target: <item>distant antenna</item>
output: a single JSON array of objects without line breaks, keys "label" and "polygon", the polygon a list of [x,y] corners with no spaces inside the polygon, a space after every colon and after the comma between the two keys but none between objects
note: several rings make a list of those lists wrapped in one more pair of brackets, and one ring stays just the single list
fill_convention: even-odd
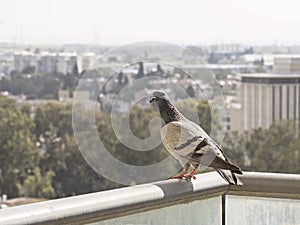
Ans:
[{"label": "distant antenna", "polygon": [[100,43],[100,37],[97,27],[94,27],[94,45],[99,45]]},{"label": "distant antenna", "polygon": [[22,27],[15,27],[14,30],[13,34],[13,38],[12,43],[13,41],[13,45],[14,51],[16,47],[19,43],[20,45],[23,39],[23,34]]}]

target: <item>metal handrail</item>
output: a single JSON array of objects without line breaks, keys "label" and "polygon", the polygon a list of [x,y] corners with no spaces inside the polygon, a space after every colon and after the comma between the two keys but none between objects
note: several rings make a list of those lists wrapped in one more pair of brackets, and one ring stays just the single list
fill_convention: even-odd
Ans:
[{"label": "metal handrail", "polygon": [[15,224],[81,224],[113,218],[157,208],[165,207],[169,205],[178,204],[185,202],[195,201],[195,199],[207,198],[224,194],[252,195],[265,196],[265,195],[300,199],[300,175],[267,173],[246,172],[240,178],[244,184],[243,186],[235,186],[229,185],[215,172],[211,172],[197,175],[197,180],[188,181],[173,179],[112,190],[59,199],[52,200],[4,209],[0,209],[0,224],[6,225]]}]

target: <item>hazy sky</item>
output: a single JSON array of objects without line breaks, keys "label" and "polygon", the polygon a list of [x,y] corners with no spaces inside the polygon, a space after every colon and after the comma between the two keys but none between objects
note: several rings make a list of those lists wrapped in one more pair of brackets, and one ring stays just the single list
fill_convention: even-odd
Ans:
[{"label": "hazy sky", "polygon": [[253,0],[249,1],[237,0],[197,0],[193,1],[167,0],[109,0],[105,1],[95,0],[0,0],[0,42],[11,42],[15,40],[19,43],[51,43],[60,44],[64,43],[111,44],[120,44],[141,41],[160,41],[184,44],[240,43],[245,44],[300,44],[300,0]]}]

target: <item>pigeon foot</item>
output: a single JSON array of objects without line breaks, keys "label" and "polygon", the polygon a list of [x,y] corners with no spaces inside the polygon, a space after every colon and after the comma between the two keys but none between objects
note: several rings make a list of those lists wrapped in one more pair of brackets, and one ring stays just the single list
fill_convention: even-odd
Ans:
[{"label": "pigeon foot", "polygon": [[195,175],[186,174],[188,175],[184,175],[183,177],[188,180],[194,179],[195,181],[196,177]]},{"label": "pigeon foot", "polygon": [[186,171],[184,170],[182,170],[179,174],[174,176],[170,177],[170,179],[180,179],[184,178]]},{"label": "pigeon foot", "polygon": [[194,175],[197,169],[198,168],[194,168],[190,173],[184,174],[184,178],[187,178],[185,179],[191,180],[192,177],[195,181],[196,177],[195,175]]}]

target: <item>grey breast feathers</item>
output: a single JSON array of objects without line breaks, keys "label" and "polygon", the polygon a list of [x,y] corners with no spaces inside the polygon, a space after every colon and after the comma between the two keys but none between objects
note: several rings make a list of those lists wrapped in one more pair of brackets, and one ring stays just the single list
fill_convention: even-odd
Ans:
[{"label": "grey breast feathers", "polygon": [[196,148],[207,136],[207,135],[204,131],[200,130],[202,128],[195,126],[191,122],[185,123],[182,121],[175,121],[167,124],[161,129],[161,135],[163,143],[167,150],[183,165],[189,160],[189,156],[193,153]]}]

